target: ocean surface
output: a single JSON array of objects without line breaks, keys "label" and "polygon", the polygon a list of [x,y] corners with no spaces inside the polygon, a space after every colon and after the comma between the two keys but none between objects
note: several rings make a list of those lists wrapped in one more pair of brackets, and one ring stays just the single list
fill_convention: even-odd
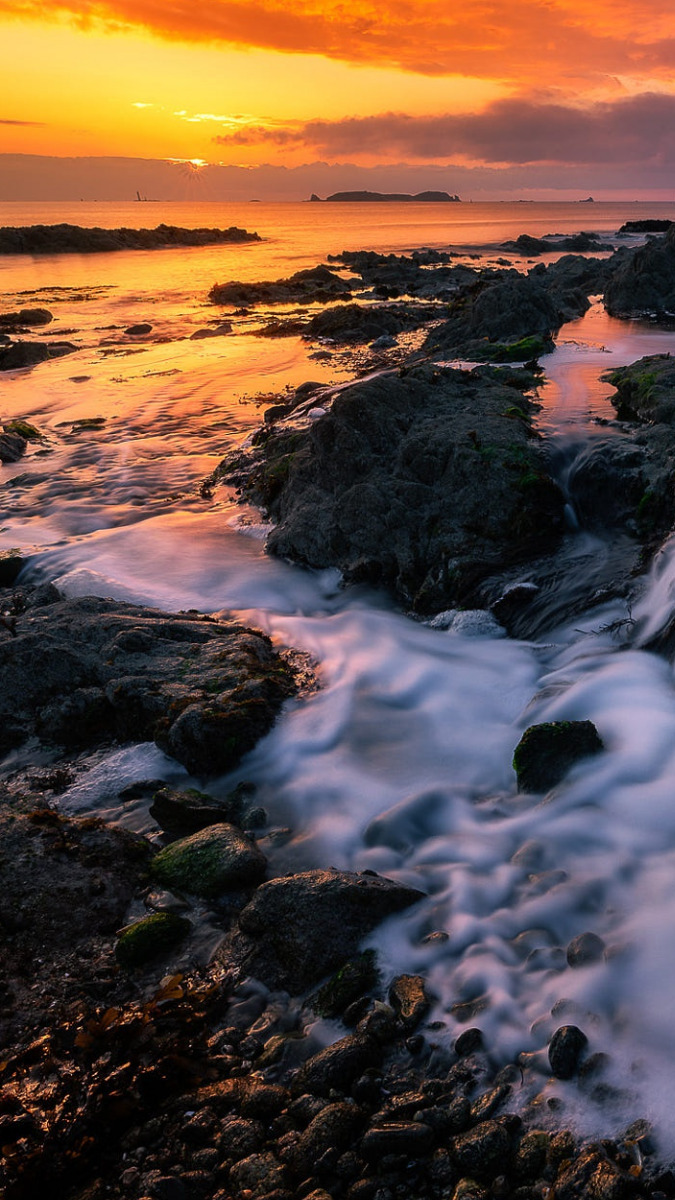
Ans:
[{"label": "ocean surface", "polygon": [[[34,554],[28,577],[53,580],[69,595],[96,593],[173,609],[230,610],[316,660],[322,687],[312,698],[294,703],[235,774],[207,785],[218,796],[243,778],[254,781],[275,826],[290,830],[270,854],[274,873],[318,865],[374,870],[422,886],[429,899],[373,936],[385,974],[423,971],[435,996],[432,1039],[447,1045],[468,1025],[480,1025],[497,1059],[525,1066],[522,1103],[538,1094],[544,1122],[556,1097],[568,1121],[587,1132],[616,1132],[638,1115],[654,1120],[665,1152],[675,1154],[672,1114],[675,1100],[675,690],[672,665],[639,647],[675,609],[675,541],[662,548],[632,610],[612,599],[531,642],[437,632],[401,614],[384,595],[341,588],[337,572],[308,572],[265,556],[263,519],[222,489],[206,500],[198,487],[227,451],[251,434],[273,396],[310,379],[337,386],[351,377],[356,362],[350,353],[315,358],[316,347],[297,339],[259,339],[260,313],[241,316],[228,336],[191,342],[190,335],[218,313],[206,296],[215,281],[276,279],[347,248],[402,252],[429,245],[496,262],[500,243],[524,233],[615,233],[626,219],[675,216],[675,204],[185,205],[147,202],[120,204],[1,205],[0,225],[71,223],[107,226],[241,226],[260,232],[262,243],[196,249],[0,259],[2,310],[41,303],[57,317],[44,336],[75,342],[77,353],[0,377],[0,420],[25,417],[46,434],[18,464],[0,467],[0,549],[18,546]],[[585,318],[562,328],[555,353],[546,359],[539,428],[557,446],[579,454],[613,411],[602,372],[650,353],[675,352],[675,332],[609,318],[597,301]],[[517,795],[510,759],[522,732],[532,722],[590,718],[600,731],[607,751],[578,768],[546,798]],[[154,836],[158,832],[144,810],[120,802],[118,792],[135,779],[161,776],[178,784],[197,783],[149,744],[85,762],[62,802],[67,812],[99,811]],[[581,1024],[595,1049],[610,1055],[602,1096],[549,1078],[545,1047],[555,1027]],[[579,971],[568,968],[563,949],[585,930],[601,935],[609,950],[603,961]],[[608,550],[598,537],[578,528],[562,592]],[[121,331],[139,320],[152,324],[152,337],[130,344]],[[616,634],[617,623],[628,622],[633,635],[628,648]],[[20,768],[26,760],[18,753],[3,769]],[[325,1039],[341,1035],[337,1025],[323,1029]],[[97,429],[76,423],[102,417]]]}]

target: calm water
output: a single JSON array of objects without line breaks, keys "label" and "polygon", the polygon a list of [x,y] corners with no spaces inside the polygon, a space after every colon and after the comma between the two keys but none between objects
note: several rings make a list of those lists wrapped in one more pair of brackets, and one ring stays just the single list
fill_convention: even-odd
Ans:
[{"label": "calm water", "polygon": [[[577,205],[343,206],[314,205],[148,205],[1,206],[0,223],[245,225],[262,233],[265,243],[246,247],[1,261],[4,308],[40,298],[58,316],[48,335],[68,337],[80,347],[74,355],[1,378],[0,420],[19,415],[37,423],[47,438],[18,464],[0,468],[0,546],[34,547],[34,575],[55,579],[69,594],[98,593],[179,608],[231,609],[317,659],[324,687],[313,699],[294,705],[236,775],[209,786],[217,795],[241,777],[254,780],[275,824],[290,826],[292,837],[271,853],[276,872],[310,864],[372,869],[417,883],[430,895],[417,911],[390,922],[375,938],[385,972],[424,970],[437,999],[433,1015],[444,1027],[432,1036],[449,1042],[466,1024],[456,1004],[472,1000],[477,1023],[504,1059],[528,1055],[524,1096],[557,1094],[584,1130],[620,1129],[634,1115],[652,1115],[671,1154],[675,1034],[670,1013],[675,977],[675,693],[671,665],[636,648],[620,651],[607,626],[627,613],[619,600],[549,632],[537,644],[440,633],[410,621],[379,596],[341,591],[335,572],[311,573],[265,558],[258,514],[242,512],[224,492],[210,502],[199,497],[198,483],[260,420],[260,396],[310,378],[337,384],[348,376],[348,362],[316,360],[301,340],[260,341],[245,320],[227,337],[192,343],[188,334],[216,314],[205,294],[215,280],[274,278],[347,247],[401,250],[424,246],[489,247],[520,233],[611,232],[636,215],[675,216],[675,206]],[[548,437],[582,443],[594,434],[593,416],[612,414],[600,372],[652,352],[675,351],[675,334],[611,320],[597,304],[584,319],[563,329],[548,368],[540,425]],[[593,719],[608,748],[544,800],[517,796],[510,757],[523,729],[537,720]],[[82,774],[63,802],[74,812],[96,806],[151,832],[144,813],[121,812],[116,792],[131,779],[159,775],[187,783],[187,775],[150,746],[123,750]],[[624,1097],[610,1110],[578,1095],[575,1085],[547,1082],[545,1048],[549,1035],[562,1023],[578,1023],[611,1059],[608,1077]],[[667,621],[675,602],[675,549],[666,547],[633,612],[644,629]],[[585,929],[598,933],[612,950],[605,963],[572,972],[560,950]],[[129,353],[119,329],[138,319],[153,323],[153,336]],[[580,530],[577,570],[584,572],[598,545]],[[97,415],[106,419],[99,431],[74,432],[72,422]]]}]

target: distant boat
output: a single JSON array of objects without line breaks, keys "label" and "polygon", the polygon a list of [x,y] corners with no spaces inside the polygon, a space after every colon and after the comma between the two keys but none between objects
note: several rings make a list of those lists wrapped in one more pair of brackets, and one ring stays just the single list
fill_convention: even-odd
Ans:
[{"label": "distant boat", "polygon": [[137,190],[136,197],[137,202],[147,202],[147,197],[145,196],[141,196],[140,191]]}]

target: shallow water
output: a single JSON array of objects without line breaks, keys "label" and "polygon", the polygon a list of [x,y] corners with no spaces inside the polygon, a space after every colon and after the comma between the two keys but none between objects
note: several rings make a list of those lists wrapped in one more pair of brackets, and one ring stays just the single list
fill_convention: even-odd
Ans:
[{"label": "shallow water", "polygon": [[[675,605],[675,543],[666,547],[631,614],[618,598],[528,643],[432,630],[396,612],[382,595],[340,590],[335,572],[309,573],[265,557],[259,518],[219,491],[212,502],[199,495],[199,481],[261,420],[257,395],[311,378],[339,383],[346,369],[311,359],[300,341],[253,341],[246,333],[198,344],[182,341],[144,347],[142,354],[106,356],[91,336],[95,323],[129,322],[132,305],[104,292],[89,300],[65,302],[69,321],[77,303],[86,337],[78,354],[2,379],[2,415],[32,419],[48,436],[18,464],[2,467],[0,546],[35,546],[33,575],[53,579],[70,594],[93,592],[173,608],[230,609],[316,659],[323,688],[313,697],[295,702],[235,775],[208,785],[217,794],[243,778],[254,781],[274,824],[291,832],[267,847],[274,872],[313,865],[374,869],[423,886],[429,899],[374,935],[385,972],[424,970],[435,996],[436,1041],[449,1043],[463,1027],[479,1025],[503,1062],[529,1055],[523,1097],[543,1090],[542,1113],[554,1093],[585,1130],[606,1133],[638,1115],[655,1119],[667,1152],[675,1153],[672,1119],[675,1040],[670,1012],[675,973],[675,693],[672,668],[665,660],[634,647],[667,622]],[[611,389],[599,373],[646,354],[675,350],[675,334],[609,319],[598,306],[562,331],[557,351],[547,359],[539,426],[570,462],[591,437],[607,434]],[[607,747],[545,798],[517,795],[510,758],[522,732],[531,722],[590,718]],[[63,799],[72,812],[98,805],[115,818],[149,830],[146,814],[119,803],[119,789],[138,777],[188,778],[153,747],[142,746],[98,760]],[[570,1084],[549,1083],[544,1048],[555,1027],[576,1023],[612,1061],[601,1079],[618,1089],[612,1105]],[[185,308],[178,290],[151,295],[137,265],[133,316],[153,315],[160,327],[181,329],[199,316],[194,294]],[[569,593],[602,551],[601,542],[579,529],[558,586]],[[588,929],[604,938],[606,961],[583,969],[568,968],[563,952],[570,939]],[[86,282],[112,281],[117,256],[111,255],[101,275],[90,261]],[[27,265],[32,287],[39,271],[53,285],[52,263]],[[104,415],[101,429],[72,430],[72,421]],[[637,642],[626,650],[621,635],[637,628]],[[74,264],[62,261],[59,278],[74,277]],[[523,227],[535,234],[538,230],[524,212]]]}]

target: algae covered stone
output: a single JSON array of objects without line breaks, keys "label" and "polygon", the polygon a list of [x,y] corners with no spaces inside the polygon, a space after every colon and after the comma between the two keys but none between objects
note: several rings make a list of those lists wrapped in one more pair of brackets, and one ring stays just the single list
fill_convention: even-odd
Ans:
[{"label": "algae covered stone", "polygon": [[142,966],[165,953],[183,940],[190,930],[190,922],[185,918],[169,912],[153,914],[137,922],[123,930],[118,939],[115,950],[116,957],[121,966],[127,969],[131,969]]},{"label": "algae covered stone", "polygon": [[171,844],[160,852],[153,861],[151,871],[156,880],[171,889],[179,889],[207,897],[212,897],[230,889],[257,884],[265,875],[266,859],[256,845],[238,829],[230,824],[223,823],[210,826]]},{"label": "algae covered stone", "polygon": [[557,785],[578,761],[602,751],[604,747],[596,728],[591,721],[559,721],[533,725],[526,730],[514,752],[513,767],[517,776],[519,790],[526,792],[544,792]]}]

